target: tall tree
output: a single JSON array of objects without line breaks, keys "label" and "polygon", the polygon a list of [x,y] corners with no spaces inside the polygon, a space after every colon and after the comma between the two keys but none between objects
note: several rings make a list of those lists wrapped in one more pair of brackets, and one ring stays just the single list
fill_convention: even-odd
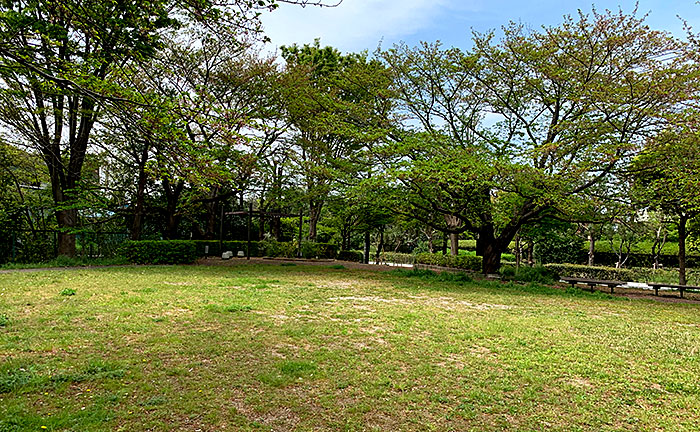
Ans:
[{"label": "tall tree", "polygon": [[634,194],[642,205],[646,205],[649,209],[662,211],[671,216],[678,229],[679,284],[683,285],[687,283],[686,270],[686,244],[688,236],[688,223],[700,214],[700,195],[697,190],[700,183],[700,158],[698,154],[700,143],[700,126],[697,121],[697,113],[693,111],[686,111],[677,125],[666,130],[650,141],[642,153],[634,160],[632,172],[634,176]]},{"label": "tall tree", "polygon": [[[233,43],[239,34],[256,34],[260,32],[259,14],[261,9],[275,9],[275,0],[248,1],[238,0],[229,3],[156,1],[108,2],[93,0],[12,0],[0,4],[0,119],[12,133],[41,154],[48,168],[55,205],[58,226],[62,231],[59,237],[59,254],[75,255],[75,236],[71,231],[78,225],[78,211],[72,203],[76,189],[79,185],[92,131],[105,104],[128,102],[128,89],[118,85],[112,78],[114,73],[133,61],[141,61],[151,56],[160,48],[162,35],[190,23],[199,23],[206,34],[230,35]],[[290,0],[287,2],[306,4],[311,2]]]},{"label": "tall tree", "polygon": [[[615,181],[616,169],[626,162],[649,136],[663,127],[665,114],[686,96],[691,67],[680,54],[684,46],[669,34],[650,30],[641,19],[621,13],[580,14],[578,19],[567,17],[562,25],[531,32],[515,24],[505,27],[503,39],[495,43],[493,34],[475,34],[473,49],[468,53],[426,44],[413,50],[401,45],[383,54],[395,75],[406,127],[418,125],[422,135],[410,134],[399,137],[400,143],[387,147],[387,153],[406,165],[393,169],[393,178],[404,184],[404,201],[417,202],[416,208],[454,216],[462,222],[458,231],[469,231],[478,236],[478,253],[484,257],[483,272],[494,273],[500,268],[500,256],[522,226],[549,216],[573,219],[602,182]],[[420,137],[430,152],[421,149],[416,137]]]},{"label": "tall tree", "polygon": [[391,104],[386,89],[389,83],[387,71],[379,61],[368,59],[365,54],[341,54],[337,49],[330,47],[321,47],[318,40],[312,45],[284,47],[282,54],[287,63],[289,82],[287,97],[287,113],[297,133],[293,140],[298,150],[296,160],[306,189],[309,214],[309,239],[315,242],[317,225],[324,205],[336,179],[362,167],[362,151],[367,145],[381,139],[386,133],[386,118]]}]

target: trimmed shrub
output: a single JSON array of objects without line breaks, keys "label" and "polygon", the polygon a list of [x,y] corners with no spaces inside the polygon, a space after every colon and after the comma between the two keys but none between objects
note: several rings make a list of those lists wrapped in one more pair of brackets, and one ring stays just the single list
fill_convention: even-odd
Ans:
[{"label": "trimmed shrub", "polygon": [[478,256],[472,256],[460,255],[456,256],[439,254],[422,253],[417,255],[416,254],[415,263],[460,269],[474,271],[480,271],[482,267],[482,257]]},{"label": "trimmed shrub", "polygon": [[273,240],[264,240],[259,243],[256,251],[258,256],[275,257],[282,257],[291,258],[296,257],[297,247],[295,243],[289,242],[280,242]]},{"label": "trimmed shrub", "polygon": [[550,270],[559,277],[567,277],[584,278],[604,280],[610,280],[633,281],[635,278],[635,272],[629,269],[621,269],[610,267],[586,266],[582,265],[562,264],[545,264],[544,267]]},{"label": "trimmed shrub", "polygon": [[552,284],[558,280],[558,276],[550,269],[543,266],[538,266],[532,267],[526,266],[522,266],[518,268],[511,266],[503,266],[499,272],[503,279],[521,282],[527,282],[543,284]]},{"label": "trimmed shrub", "polygon": [[120,254],[130,262],[138,264],[186,264],[193,263],[200,255],[197,250],[197,246],[194,241],[172,240],[146,240],[144,241],[126,241],[120,248]]},{"label": "trimmed shrub", "polygon": [[381,261],[386,262],[398,264],[413,264],[415,261],[415,255],[411,254],[391,252],[381,252]]},{"label": "trimmed shrub", "polygon": [[[192,242],[196,245],[197,252],[200,257],[207,255],[211,256],[221,256],[222,253],[226,251],[232,251],[236,255],[237,251],[244,251],[248,255],[248,241],[223,241],[220,249],[220,242],[216,240],[196,240]],[[258,256],[260,252],[261,242],[255,241],[251,241],[251,252],[250,256]],[[206,255],[205,252],[207,245],[209,248]]]},{"label": "trimmed shrub", "polygon": [[[233,251],[235,256],[238,251],[243,251],[248,255],[252,257],[278,257],[293,258],[297,256],[297,243],[293,242],[278,242],[274,240],[251,241],[250,254],[248,251],[248,241],[223,241],[221,249],[217,240],[197,240],[192,242],[196,244],[198,256],[205,256],[205,247],[209,245],[208,256],[219,256],[226,251]],[[327,243],[318,243],[306,242],[302,244],[302,256],[306,258],[335,258],[338,252],[338,245]]]},{"label": "trimmed shrub", "polygon": [[354,262],[362,262],[364,257],[363,252],[358,250],[342,250],[338,252],[337,259],[340,260]]},{"label": "trimmed shrub", "polygon": [[302,244],[302,256],[305,258],[316,258],[333,259],[337,257],[338,251],[338,246],[334,244],[328,243],[318,243],[306,242]]}]

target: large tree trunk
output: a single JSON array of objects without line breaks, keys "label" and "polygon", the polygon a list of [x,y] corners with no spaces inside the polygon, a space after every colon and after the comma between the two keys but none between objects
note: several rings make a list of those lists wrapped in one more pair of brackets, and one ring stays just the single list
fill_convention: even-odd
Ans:
[{"label": "large tree trunk", "polygon": [[496,239],[494,229],[492,225],[486,223],[479,231],[479,238],[482,243],[482,272],[485,274],[495,274],[499,272],[501,264],[501,254],[504,252],[504,248],[500,246],[501,242]]},{"label": "large tree trunk", "polygon": [[56,212],[58,227],[65,231],[59,231],[58,236],[58,255],[63,256],[74,257],[76,254],[76,236],[71,232],[65,232],[68,230],[74,229],[77,225],[77,218],[78,214],[76,209],[70,209],[66,210],[61,210]]},{"label": "large tree trunk", "polygon": [[678,242],[679,251],[678,249],[679,267],[679,285],[686,285],[687,282],[686,277],[686,248],[687,230],[686,228],[688,217],[683,215],[679,219],[678,228],[679,244]]},{"label": "large tree trunk", "polygon": [[380,235],[376,253],[376,257],[375,262],[380,264],[381,260],[381,254],[384,248],[384,226],[380,226]]},{"label": "large tree trunk", "polygon": [[459,235],[456,233],[450,233],[449,238],[450,236],[450,252],[452,256],[457,256],[459,253]]},{"label": "large tree trunk", "polygon": [[168,179],[166,177],[163,181],[164,190],[166,197],[166,225],[163,234],[164,238],[170,240],[178,238],[178,229],[181,218],[177,211],[178,202],[184,187],[184,182],[180,181],[173,187]]},{"label": "large tree trunk", "polygon": [[[450,252],[452,256],[457,256],[459,247],[458,243],[459,235],[454,232],[449,232],[450,246]],[[459,228],[461,224],[460,218],[452,215],[446,215],[444,216],[447,227],[452,230]]]},{"label": "large tree trunk", "polygon": [[145,168],[148,156],[149,146],[144,146],[139,162],[138,160],[139,168],[136,193],[134,207],[134,216],[130,232],[131,240],[139,240],[141,237],[143,229],[145,210],[145,192],[147,181],[147,176]]},{"label": "large tree trunk", "polygon": [[272,229],[274,237],[276,241],[281,241],[281,221],[280,217],[274,217],[272,220]]},{"label": "large tree trunk", "polygon": [[364,254],[363,261],[365,264],[369,264],[370,252],[370,232],[369,230],[365,232],[364,237]]},{"label": "large tree trunk", "polygon": [[596,241],[595,237],[589,227],[588,237],[589,243],[588,260],[588,264],[589,266],[593,266],[594,264],[595,250],[595,241]]},{"label": "large tree trunk", "polygon": [[485,274],[496,274],[499,272],[501,265],[501,254],[504,252],[493,243],[486,245],[484,251],[482,267],[482,272]]},{"label": "large tree trunk", "polygon": [[309,206],[309,241],[316,242],[317,238],[317,225],[321,215],[322,204],[313,202]]}]

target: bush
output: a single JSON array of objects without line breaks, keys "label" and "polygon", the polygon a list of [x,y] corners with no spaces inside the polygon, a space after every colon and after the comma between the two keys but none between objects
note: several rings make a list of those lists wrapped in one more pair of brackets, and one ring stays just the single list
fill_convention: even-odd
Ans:
[{"label": "bush", "polygon": [[354,262],[363,262],[364,255],[362,251],[356,250],[342,250],[338,252],[337,258],[338,260]]},{"label": "bush", "polygon": [[381,261],[386,262],[398,264],[413,264],[415,261],[415,256],[412,254],[401,253],[391,252],[381,252]]},{"label": "bush", "polygon": [[258,243],[257,252],[260,256],[275,257],[282,257],[291,258],[296,257],[297,247],[295,243],[289,242],[280,242],[273,240],[264,240]]},{"label": "bush", "polygon": [[[293,242],[279,242],[275,240],[251,241],[250,246],[250,253],[248,250],[248,241],[222,241],[222,247],[219,247],[219,241],[211,240],[200,240],[192,242],[196,244],[198,256],[205,256],[205,247],[209,246],[208,256],[219,256],[226,251],[232,251],[236,255],[237,251],[243,251],[248,255],[252,257],[278,257],[293,258],[297,256],[297,243]],[[306,258],[328,258],[332,259],[336,257],[338,248],[336,244],[306,242],[302,244],[302,256]]]},{"label": "bush", "polygon": [[424,253],[416,255],[415,262],[421,264],[431,265],[454,268],[473,271],[480,271],[482,267],[482,257],[478,256],[469,256],[461,255],[457,256],[437,254]]},{"label": "bush", "polygon": [[171,240],[148,240],[144,241],[129,241],[124,243],[120,249],[120,253],[130,262],[138,264],[186,264],[193,263],[200,255],[197,249],[197,244],[193,241]]},{"label": "bush", "polygon": [[306,242],[302,244],[302,256],[305,258],[318,258],[335,259],[338,253],[338,246],[334,244],[328,243],[320,243]]},{"label": "bush", "polygon": [[543,266],[527,267],[529,266],[522,266],[518,268],[510,266],[505,266],[501,268],[500,273],[503,279],[521,282],[529,282],[543,284],[553,284],[559,279],[553,271]]},{"label": "bush", "polygon": [[[225,241],[221,242],[221,248],[220,246],[220,242],[215,240],[196,240],[192,242],[196,245],[197,255],[201,257],[206,255],[213,256],[221,256],[222,253],[226,251],[232,251],[235,257],[237,252],[242,250],[248,255],[248,241]],[[261,245],[264,242],[251,241],[251,247],[250,256],[259,256]],[[205,252],[207,245],[209,247],[207,255]]]},{"label": "bush", "polygon": [[563,264],[545,264],[544,267],[550,270],[560,278],[565,277],[584,278],[604,280],[610,280],[633,281],[635,278],[635,272],[629,269],[619,269],[611,267],[586,266],[582,265]]}]

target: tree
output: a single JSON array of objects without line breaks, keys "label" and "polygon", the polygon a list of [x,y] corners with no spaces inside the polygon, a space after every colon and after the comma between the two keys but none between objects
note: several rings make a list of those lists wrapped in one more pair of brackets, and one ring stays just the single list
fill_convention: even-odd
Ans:
[{"label": "tree", "polygon": [[405,128],[417,124],[420,131],[398,134],[398,142],[384,148],[393,161],[404,161],[391,170],[390,184],[402,184],[398,190],[417,210],[416,217],[433,212],[457,217],[462,225],[453,232],[469,231],[478,236],[477,253],[483,256],[483,272],[496,273],[500,266],[500,256],[522,226],[550,217],[576,221],[575,215],[589,206],[591,194],[598,194],[600,183],[616,181],[616,170],[630,158],[649,135],[660,129],[665,121],[664,114],[685,98],[691,67],[679,54],[684,47],[669,34],[650,30],[641,19],[621,13],[580,15],[578,21],[568,16],[562,25],[531,33],[515,23],[505,28],[503,40],[495,44],[493,33],[474,35],[474,48],[468,53],[426,44],[414,49],[399,45],[383,54],[393,72]]},{"label": "tree", "polygon": [[[59,237],[59,254],[72,256],[75,252],[75,236],[71,231],[78,225],[78,211],[72,204],[81,176],[92,133],[100,114],[108,104],[130,103],[130,91],[113,80],[114,73],[133,62],[139,62],[153,56],[161,47],[162,35],[193,23],[201,24],[201,34],[227,36],[233,45],[241,35],[251,36],[260,33],[259,10],[274,9],[276,0],[263,0],[255,2],[237,1],[222,4],[206,1],[192,3],[164,1],[107,2],[88,0],[20,0],[4,2],[0,8],[0,119],[18,140],[39,152],[48,167],[58,226],[61,230]],[[291,0],[287,2],[305,4],[310,2]]]},{"label": "tree", "polygon": [[697,113],[686,110],[675,125],[670,127],[648,142],[646,148],[633,161],[632,170],[634,181],[634,192],[638,199],[650,209],[662,211],[673,218],[678,230],[679,284],[685,285],[687,281],[686,274],[686,242],[688,238],[688,223],[700,214],[700,195],[698,191],[700,184],[700,158],[697,151],[700,144],[700,129],[697,120]]},{"label": "tree", "polygon": [[386,133],[386,118],[391,104],[386,91],[389,82],[386,70],[380,62],[368,59],[366,54],[343,54],[331,47],[321,47],[318,40],[312,45],[283,47],[282,54],[287,63],[288,85],[286,96],[286,110],[291,123],[297,132],[293,140],[298,150],[295,161],[306,188],[309,216],[309,239],[315,242],[317,225],[324,205],[336,179],[361,169],[365,164],[361,150],[371,143],[381,139]]}]

